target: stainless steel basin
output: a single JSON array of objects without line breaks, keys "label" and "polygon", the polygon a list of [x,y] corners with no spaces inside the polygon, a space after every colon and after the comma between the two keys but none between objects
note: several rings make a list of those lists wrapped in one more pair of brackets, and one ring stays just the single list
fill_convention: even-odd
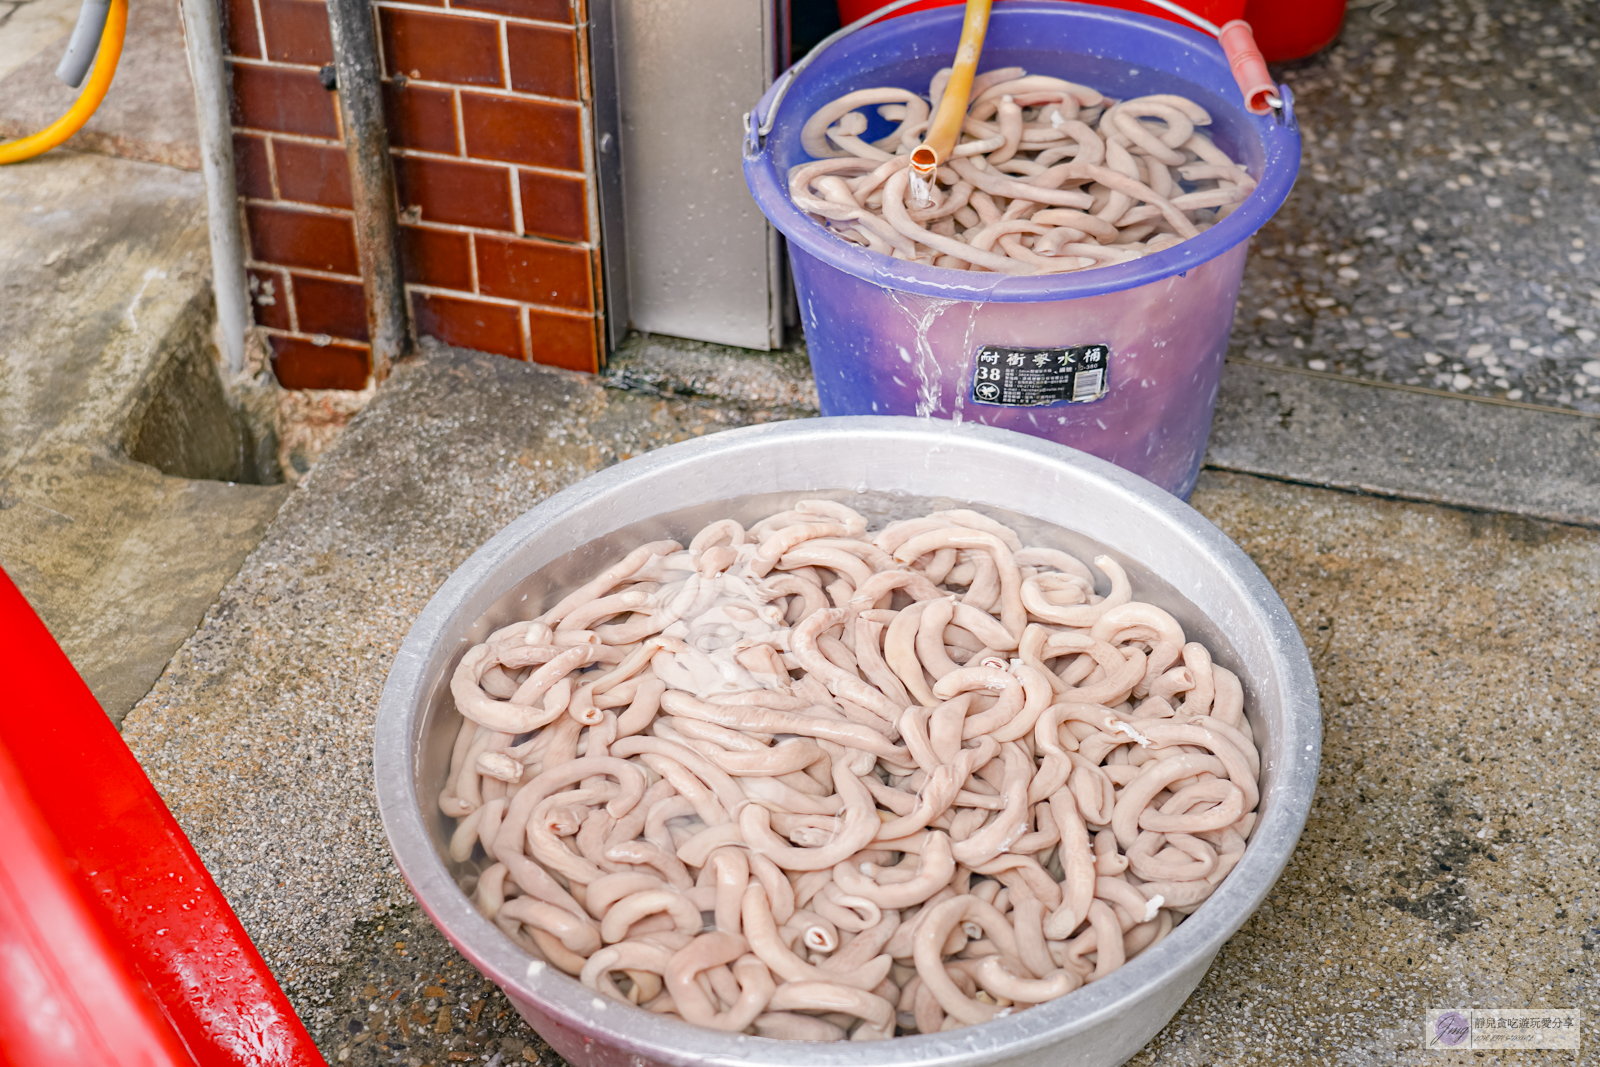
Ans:
[{"label": "stainless steel basin", "polygon": [[[1166,1023],[1201,979],[1220,947],[1259,906],[1296,847],[1319,773],[1321,722],[1315,682],[1303,643],[1283,602],[1248,557],[1195,510],[1136,476],[1073,449],[1007,431],[916,419],[882,417],[805,420],[729,431],[660,450],[603,471],[530,510],[486,543],[443,586],[416,621],[391,670],[378,714],[374,771],[380,809],[398,864],[423,907],[462,953],[502,988],[538,1033],[574,1065],[781,1065],[789,1067],[930,1067],[1116,1065],[1130,1057]],[[546,602],[642,541],[673,535],[685,541],[708,520],[728,515],[750,522],[806,496],[833,496],[880,522],[961,503],[1014,525],[1025,541],[1090,555],[1105,552],[1125,565],[1139,598],[1164,607],[1242,679],[1263,766],[1259,822],[1241,862],[1211,897],[1164,941],[1103,980],[1053,1002],[981,1026],[884,1042],[816,1044],[723,1034],[600,999],[576,981],[536,962],[479,915],[459,888],[446,848],[450,826],[435,804],[460,720],[449,697],[448,678],[460,655],[494,628],[536,614]]]}]

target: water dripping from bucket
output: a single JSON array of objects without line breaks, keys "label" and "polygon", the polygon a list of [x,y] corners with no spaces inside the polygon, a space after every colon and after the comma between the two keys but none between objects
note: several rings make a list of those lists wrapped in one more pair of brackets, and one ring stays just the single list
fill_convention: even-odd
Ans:
[{"label": "water dripping from bucket", "polygon": [[[914,414],[920,418],[929,418],[942,407],[941,373],[928,335],[934,321],[945,311],[961,302],[955,300],[927,297],[917,297],[893,288],[886,288],[891,300],[913,327],[915,356],[912,366],[919,380]],[[920,310],[912,307],[907,303],[906,297],[922,305]]]}]

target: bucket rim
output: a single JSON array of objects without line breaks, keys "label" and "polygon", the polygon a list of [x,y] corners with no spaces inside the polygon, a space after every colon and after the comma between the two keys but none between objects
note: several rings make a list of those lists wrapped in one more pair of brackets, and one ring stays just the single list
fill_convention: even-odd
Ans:
[{"label": "bucket rim", "polygon": [[[1284,106],[1276,115],[1251,115],[1240,100],[1236,106],[1240,118],[1259,135],[1264,157],[1257,187],[1236,211],[1198,236],[1132,262],[1055,275],[1021,276],[954,270],[899,261],[834,237],[794,204],[772,155],[772,139],[759,136],[762,119],[775,104],[780,110],[792,100],[794,87],[849,50],[869,50],[881,36],[904,31],[908,23],[960,22],[963,9],[958,5],[912,12],[862,28],[836,44],[806,70],[778,77],[746,118],[743,167],[752,196],[770,223],[801,251],[851,276],[888,288],[933,298],[1006,302],[1035,302],[1095,296],[1128,290],[1188,272],[1224,254],[1256,233],[1283,205],[1298,176],[1301,144],[1292,91],[1285,83],[1278,86]],[[993,19],[1041,16],[1078,22],[1080,40],[1083,28],[1094,24],[1132,26],[1149,37],[1164,37],[1193,57],[1214,57],[1220,83],[1235,85],[1225,57],[1214,38],[1171,21],[1122,10],[1056,0],[1010,0],[994,9]]]}]

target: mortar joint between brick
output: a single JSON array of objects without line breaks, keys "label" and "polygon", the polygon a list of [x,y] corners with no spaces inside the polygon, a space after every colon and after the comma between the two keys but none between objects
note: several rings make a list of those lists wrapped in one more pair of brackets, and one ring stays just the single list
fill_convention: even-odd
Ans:
[{"label": "mortar joint between brick", "polygon": [[[586,101],[593,101],[593,90],[591,82],[590,35],[591,21],[585,18],[575,26],[575,36],[579,100]],[[583,15],[588,14],[584,10]]]},{"label": "mortar joint between brick", "polygon": [[[315,347],[330,347],[334,342],[343,346],[356,347],[370,350],[369,343],[357,339],[328,334],[312,334],[298,329],[286,330],[269,327],[261,327],[262,331],[269,336],[276,337],[282,337],[307,343]],[[331,345],[317,345],[316,337],[327,337]]]},{"label": "mortar joint between brick", "polygon": [[255,28],[259,53],[264,59],[268,54],[265,36],[265,21],[260,8],[260,0],[250,0],[255,19]]},{"label": "mortar joint between brick", "polygon": [[456,133],[457,151],[459,157],[467,159],[467,153],[465,135],[465,125],[459,89],[451,87],[451,96]]},{"label": "mortar joint between brick", "polygon": [[496,22],[502,83],[502,87],[509,91],[513,89],[513,82],[511,78],[509,56],[509,42],[506,21],[499,18]]},{"label": "mortar joint between brick", "polygon": [[228,56],[228,62],[233,65],[257,68],[287,70],[314,73],[320,72],[321,66],[316,64],[312,65],[292,63],[264,58],[260,59],[249,57]]},{"label": "mortar joint between brick", "polygon": [[[275,201],[281,200],[282,196],[278,180],[274,137],[268,136],[263,138],[268,163],[269,183]],[[245,198],[247,203],[250,198]]]},{"label": "mortar joint between brick", "polygon": [[572,24],[454,6],[442,7],[432,4],[394,2],[390,0],[372,4],[374,11],[381,9],[400,10],[432,14],[446,13],[468,19],[501,21],[506,23],[573,32],[576,27]]},{"label": "mortar joint between brick", "polygon": [[528,237],[527,228],[524,219],[520,175],[518,168],[512,167],[510,173],[514,233],[519,237]]},{"label": "mortar joint between brick", "polygon": [[282,298],[287,302],[290,326],[292,331],[298,332],[299,328],[298,317],[298,311],[294,297],[294,286],[292,272],[286,268],[280,271],[284,280],[283,284],[284,292]]},{"label": "mortar joint between brick", "polygon": [[246,197],[245,201],[248,206],[258,206],[293,211],[302,211],[307,214],[316,214],[353,220],[353,212],[349,209],[335,208],[309,202],[278,199],[270,200]]},{"label": "mortar joint between brick", "polygon": [[384,50],[383,28],[378,4],[374,3],[369,8],[376,53],[378,75],[381,81],[384,71],[389,70]]},{"label": "mortar joint between brick", "polygon": [[[420,217],[416,222],[402,222],[407,226],[425,230],[434,230],[469,236],[475,234],[507,239],[518,236],[507,230],[481,226],[475,226]],[[545,237],[540,240],[551,240]]]},{"label": "mortar joint between brick", "polygon": [[558,97],[505,88],[499,89],[488,86],[462,86],[461,89],[481,96],[541,103],[569,109],[577,109],[583,107],[584,101],[570,98]]},{"label": "mortar joint between brick", "polygon": [[507,161],[475,156],[456,156],[420,149],[398,146],[391,146],[391,154],[407,158],[430,159],[459,163],[464,161],[479,165],[486,166],[510,168],[514,167],[530,172],[565,178],[588,179],[589,175],[581,170],[572,170],[520,163],[512,164]]},{"label": "mortar joint between brick", "polygon": [[269,270],[294,273],[308,277],[337,282],[361,284],[362,280],[359,275],[349,275],[310,267],[257,260],[252,258],[245,261],[248,269]]},{"label": "mortar joint between brick", "polygon": [[234,125],[233,129],[237,132],[262,135],[274,141],[281,141],[305,144],[310,146],[343,150],[343,143],[337,140],[305,134]]},{"label": "mortar joint between brick", "polygon": [[407,282],[407,290],[421,295],[473,300],[502,307],[528,309],[577,321],[595,319],[596,313],[565,307],[504,298],[476,292],[466,292],[423,283]]},{"label": "mortar joint between brick", "polygon": [[[587,221],[587,231],[593,244],[597,245],[601,231],[600,226],[598,164],[594,142],[594,131],[592,109],[586,104],[580,108],[581,151],[586,173],[585,190]],[[603,313],[604,305],[603,295],[596,284],[595,289],[596,310]],[[601,253],[596,249],[592,258],[597,262]]]}]

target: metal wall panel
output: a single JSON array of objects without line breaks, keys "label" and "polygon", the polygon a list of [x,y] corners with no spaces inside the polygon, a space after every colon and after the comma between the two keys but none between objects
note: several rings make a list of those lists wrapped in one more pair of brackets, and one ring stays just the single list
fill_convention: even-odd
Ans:
[{"label": "metal wall panel", "polygon": [[[782,294],[779,240],[751,199],[741,169],[742,118],[769,85],[788,42],[783,0],[609,0],[620,104],[620,184],[626,239],[628,317],[636,329],[755,349],[769,349],[782,343]],[[607,227],[605,255],[613,263],[619,254]],[[602,152],[602,168],[615,161]]]}]

